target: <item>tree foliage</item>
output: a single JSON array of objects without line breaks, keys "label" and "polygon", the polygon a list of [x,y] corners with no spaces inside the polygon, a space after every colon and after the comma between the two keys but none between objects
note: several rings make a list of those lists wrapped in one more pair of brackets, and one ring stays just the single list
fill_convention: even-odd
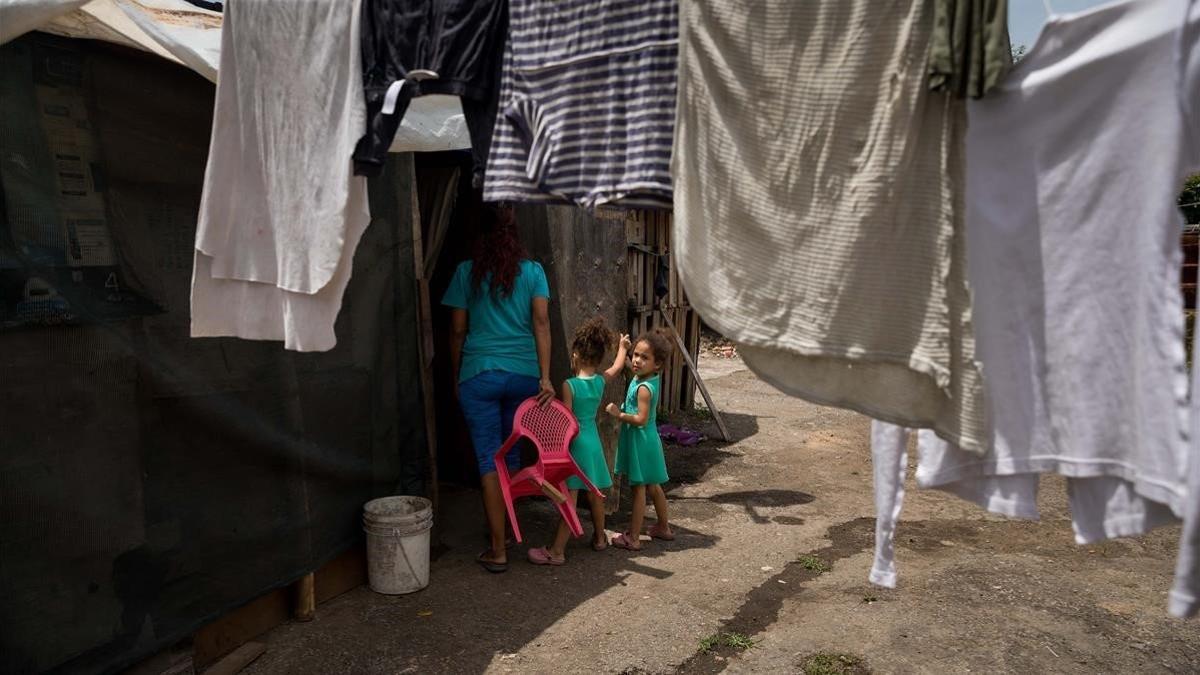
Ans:
[{"label": "tree foliage", "polygon": [[1200,224],[1200,173],[1191,177],[1186,181],[1178,202],[1189,224]]}]

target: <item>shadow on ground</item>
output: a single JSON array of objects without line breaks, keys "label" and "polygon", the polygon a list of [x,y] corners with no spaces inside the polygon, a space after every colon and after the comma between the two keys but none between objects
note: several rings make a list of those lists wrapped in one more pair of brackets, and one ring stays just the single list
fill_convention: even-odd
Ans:
[{"label": "shadow on ground", "polygon": [[[343,672],[367,673],[440,672],[481,672],[531,644],[537,645],[546,629],[596,596],[625,585],[636,574],[663,580],[672,576],[669,565],[655,562],[694,549],[712,548],[720,537],[676,527],[676,541],[647,543],[636,555],[613,547],[598,553],[588,547],[590,527],[586,510],[580,514],[585,523],[585,536],[568,544],[568,563],[560,567],[537,567],[525,561],[526,549],[547,543],[557,524],[558,514],[546,500],[523,500],[517,509],[525,542],[509,548],[509,572],[497,575],[488,574],[475,563],[475,556],[486,546],[478,491],[450,488],[442,494],[441,516],[433,537],[439,554],[432,564],[430,586],[416,594],[384,597],[361,587],[321,606],[316,622],[283,626],[272,634],[270,649],[247,673],[325,673],[333,663]],[[618,530],[624,521],[614,518],[607,529]]]},{"label": "shadow on ground", "polygon": [[722,413],[722,418],[730,434],[728,441],[721,441],[719,428],[710,413],[698,409],[690,412],[681,412],[659,419],[660,423],[668,422],[681,427],[700,432],[714,442],[728,444],[739,443],[756,435],[760,432],[759,416],[741,413],[727,412]]},{"label": "shadow on ground", "polygon": [[[617,593],[639,575],[659,580],[672,578],[679,563],[670,558],[719,545],[719,536],[676,525],[674,542],[649,541],[636,555],[613,547],[598,553],[589,548],[590,522],[586,507],[579,512],[585,525],[585,536],[568,544],[566,566],[541,568],[525,561],[527,548],[547,544],[558,523],[558,512],[544,499],[520,501],[517,512],[525,541],[509,549],[509,572],[498,575],[487,574],[474,560],[485,546],[485,532],[478,490],[445,486],[431,546],[434,554],[429,588],[414,594],[388,597],[360,588],[322,605],[314,623],[285,625],[271,634],[269,651],[247,673],[326,673],[334,663],[341,672],[367,673],[440,672],[479,672],[518,661],[513,655],[527,647],[556,648],[542,641],[556,622],[583,609],[597,596]],[[715,468],[730,462],[721,472],[742,464],[742,453],[730,446],[759,433],[758,416],[728,413],[724,417],[733,437],[729,443],[711,440],[689,448],[667,445],[666,454],[671,481],[666,485],[674,515],[691,517],[690,526],[699,512],[720,512],[725,505],[741,505],[756,522],[777,522],[759,513],[759,509],[809,503],[813,496],[794,490],[731,491],[695,501],[681,494],[688,485],[709,479]],[[620,509],[605,523],[610,533],[623,530],[628,524],[629,494],[627,486],[620,496]],[[716,439],[715,421],[697,416],[684,418],[685,425]],[[573,646],[563,643],[564,654]],[[642,601],[630,597],[631,606]]]}]

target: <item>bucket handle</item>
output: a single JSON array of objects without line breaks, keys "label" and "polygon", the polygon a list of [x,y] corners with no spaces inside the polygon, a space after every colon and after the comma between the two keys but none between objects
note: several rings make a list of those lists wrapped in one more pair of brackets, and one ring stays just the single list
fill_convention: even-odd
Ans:
[{"label": "bucket handle", "polygon": [[408,573],[416,580],[416,568],[413,567],[413,561],[408,559],[408,551],[404,548],[404,544],[400,542],[402,538],[407,536],[407,534],[413,534],[413,532],[400,533],[400,528],[392,527],[391,530],[391,536],[396,538],[396,545],[400,546],[400,553],[404,558],[404,565],[408,565]]}]

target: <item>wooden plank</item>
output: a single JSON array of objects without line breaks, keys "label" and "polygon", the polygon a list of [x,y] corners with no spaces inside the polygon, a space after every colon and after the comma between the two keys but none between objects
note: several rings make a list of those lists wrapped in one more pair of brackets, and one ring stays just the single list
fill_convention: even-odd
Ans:
[{"label": "wooden plank", "polygon": [[360,543],[320,568],[315,575],[315,593],[318,606],[342,594],[367,583],[367,571],[365,546]]},{"label": "wooden plank", "polygon": [[[683,328],[685,345],[689,353],[695,357],[696,353],[693,344],[692,321],[693,311],[681,307],[680,311],[683,318],[680,324]],[[685,373],[685,377],[683,382],[681,396],[680,405],[683,410],[689,411],[694,407],[693,394],[694,388],[693,379],[689,371]]]},{"label": "wooden plank", "polygon": [[224,657],[210,668],[205,671],[205,675],[237,675],[268,650],[265,644],[257,642],[248,642]]},{"label": "wooden plank", "polygon": [[644,304],[644,290],[646,269],[645,260],[645,254],[640,252],[635,252],[633,257],[632,268],[634,279],[634,285],[630,297],[638,304]]},{"label": "wooden plank", "polygon": [[185,640],[164,651],[158,653],[143,660],[137,664],[123,671],[122,675],[194,675],[198,672],[195,665],[190,641]]},{"label": "wooden plank", "polygon": [[[701,341],[702,328],[699,313],[692,309],[688,309],[689,321],[691,325],[690,334],[690,341],[688,344],[690,351],[694,358],[698,358]],[[689,377],[689,381],[686,399],[686,409],[690,411],[695,408],[696,381],[694,377]]]},{"label": "wooden plank", "polygon": [[678,326],[682,327],[684,331],[680,336],[684,341],[684,351],[680,356],[681,363],[679,368],[680,376],[677,385],[676,395],[677,407],[684,410],[685,387],[689,377],[689,372],[686,367],[686,361],[683,357],[691,353],[688,345],[686,332],[687,322],[687,311],[677,308],[676,310]]},{"label": "wooden plank", "polygon": [[[683,353],[688,366],[691,370],[695,378],[702,395],[709,410],[712,414],[721,434],[722,440],[729,442],[731,437],[722,415],[713,402],[711,397],[700,375],[697,367],[690,355],[686,353],[686,349],[676,332],[677,346]],[[670,318],[663,314],[665,320],[670,324]]]},{"label": "wooden plank", "polygon": [[657,276],[657,259],[652,255],[643,255],[643,284],[641,298],[641,304],[654,303],[654,287]]},{"label": "wooden plank", "polygon": [[203,668],[249,641],[271,629],[286,622],[290,615],[290,599],[287,587],[262,595],[244,606],[201,628],[193,635],[194,661],[197,668]]},{"label": "wooden plank", "polygon": [[[681,407],[682,382],[684,375],[684,369],[683,352],[686,348],[686,343],[682,341],[683,335],[678,335],[681,339],[680,344],[680,349],[674,350],[677,352],[674,356],[673,373],[671,387],[671,406],[673,411],[678,411]],[[675,325],[684,325],[678,322],[680,311],[676,309],[667,310],[672,312],[676,315],[674,319]]]},{"label": "wooden plank", "polygon": [[[290,586],[267,593],[201,628],[192,637],[192,659],[198,668],[205,667],[249,641],[284,623],[289,619],[291,594]],[[322,566],[314,575],[317,605],[366,583],[366,570],[365,549],[358,545]]]},{"label": "wooden plank", "polygon": [[302,622],[312,621],[316,616],[315,576],[310,572],[294,584],[295,596],[293,615],[296,620]]},{"label": "wooden plank", "polygon": [[[411,222],[409,235],[412,239],[412,265],[416,282],[417,299],[419,376],[421,385],[427,445],[427,481],[426,490],[432,503],[433,513],[439,513],[439,493],[437,459],[437,419],[433,369],[434,331],[428,279],[425,267],[425,248],[421,220],[419,197],[416,188],[409,191],[409,201],[407,205],[411,210]],[[401,172],[399,180],[412,180],[415,188],[416,177],[414,161],[410,152],[407,156],[406,171]],[[401,197],[399,206],[402,214],[405,206]],[[405,265],[406,261],[400,260],[401,265]]]},{"label": "wooden plank", "polygon": [[[629,276],[629,290],[628,297],[633,304],[643,304],[642,300],[644,284],[644,260],[645,254],[641,250],[630,248],[628,252],[629,266],[627,272]],[[638,244],[639,242],[631,240],[630,244]]]},{"label": "wooden plank", "polygon": [[671,264],[670,253],[672,249],[672,242],[671,238],[672,232],[672,220],[670,212],[662,211],[662,232],[663,244],[661,252],[665,256],[664,260],[667,264],[669,269],[668,280],[669,289],[668,300],[672,307],[680,305],[680,288],[678,276],[675,265]]},{"label": "wooden plank", "polygon": [[655,255],[649,256],[652,273],[652,278],[645,301],[652,304],[657,304],[659,300],[656,294],[659,275],[659,266],[660,262],[657,256],[661,251],[661,230],[656,211],[647,211],[647,216],[652,225],[652,233],[653,237],[650,241],[650,245]]}]

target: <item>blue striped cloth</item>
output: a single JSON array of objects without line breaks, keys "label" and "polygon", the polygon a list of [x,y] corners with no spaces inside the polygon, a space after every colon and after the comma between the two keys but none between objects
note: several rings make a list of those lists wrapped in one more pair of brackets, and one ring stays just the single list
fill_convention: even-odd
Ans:
[{"label": "blue striped cloth", "polygon": [[504,57],[498,115],[484,182],[484,200],[577,204],[590,209],[605,204],[632,207],[671,207],[672,198],[670,163],[674,126],[678,40],[678,0],[510,0],[510,34]]}]

